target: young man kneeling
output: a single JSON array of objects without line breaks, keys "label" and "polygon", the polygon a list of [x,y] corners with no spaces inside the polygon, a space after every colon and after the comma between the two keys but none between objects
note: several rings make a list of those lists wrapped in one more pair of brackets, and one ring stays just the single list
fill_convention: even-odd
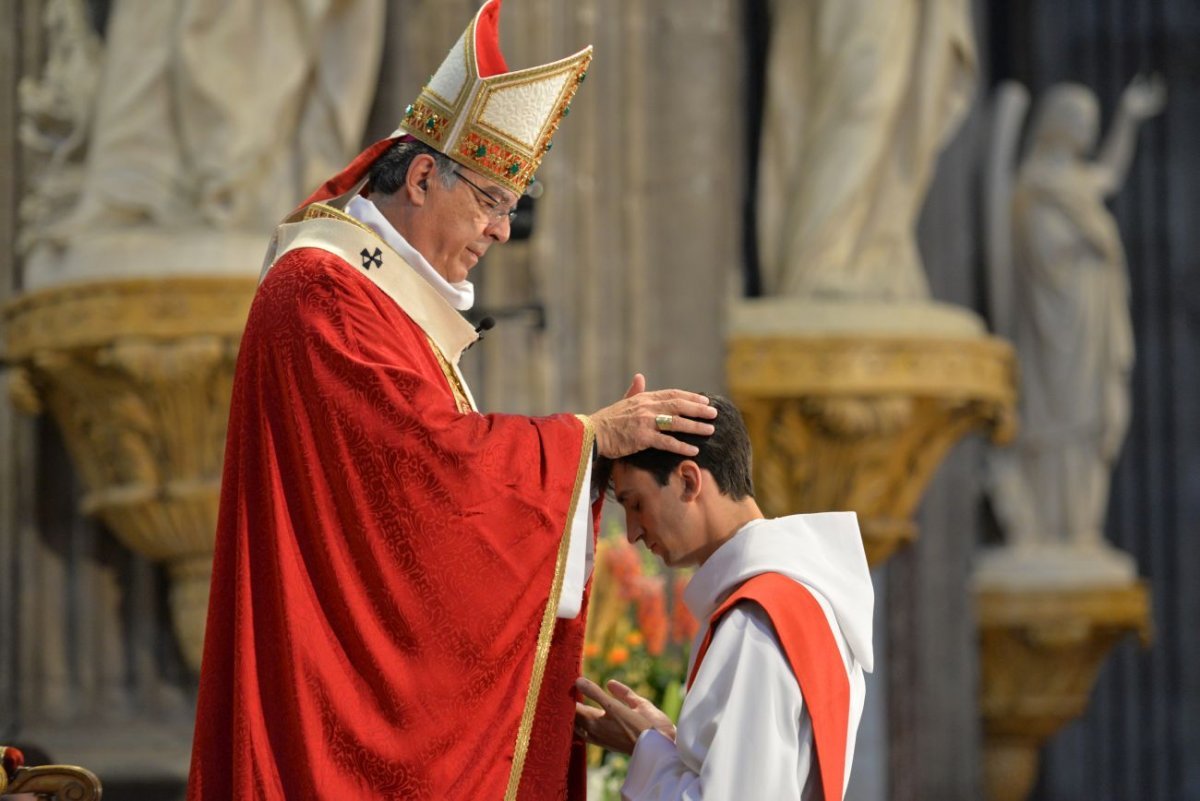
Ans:
[{"label": "young man kneeling", "polygon": [[688,671],[688,690],[677,728],[660,710],[619,682],[608,682],[608,692],[584,677],[577,687],[600,707],[578,704],[575,729],[592,743],[632,755],[622,795],[626,799],[759,799],[807,801],[843,798],[865,696],[863,672],[872,670],[872,585],[855,515],[849,512],[798,515],[766,520],[752,497],[750,440],[739,412],[727,399],[709,395],[718,412],[712,437],[676,436],[699,447],[699,455],[690,457],[649,449],[614,461],[610,484],[625,512],[629,542],[640,542],[671,567],[698,566],[683,596],[689,609],[701,623]]}]

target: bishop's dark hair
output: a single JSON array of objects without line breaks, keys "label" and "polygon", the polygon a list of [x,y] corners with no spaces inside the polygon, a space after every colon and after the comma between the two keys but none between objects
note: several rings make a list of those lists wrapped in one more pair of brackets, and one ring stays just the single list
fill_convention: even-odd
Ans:
[{"label": "bishop's dark hair", "polygon": [[423,154],[431,156],[435,161],[437,173],[446,187],[451,187],[456,177],[455,162],[445,155],[419,140],[409,140],[395,142],[380,156],[374,161],[369,169],[368,191],[384,195],[393,195],[404,186],[410,166],[416,157]]}]

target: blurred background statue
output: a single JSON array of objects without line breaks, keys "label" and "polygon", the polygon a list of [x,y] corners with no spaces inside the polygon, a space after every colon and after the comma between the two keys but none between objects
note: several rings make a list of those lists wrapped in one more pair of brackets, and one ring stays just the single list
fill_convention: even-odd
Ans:
[{"label": "blurred background statue", "polygon": [[41,16],[45,42],[45,59],[39,76],[25,76],[19,83],[21,118],[19,134],[24,156],[21,166],[22,177],[26,179],[20,203],[21,226],[18,245],[21,252],[28,252],[45,234],[47,227],[73,207],[84,192],[84,160],[88,135],[92,122],[103,49],[82,0],[46,0]]},{"label": "blurred background statue", "polygon": [[[1009,547],[1033,556],[1048,569],[1062,567],[1084,578],[1130,579],[1135,574],[1131,558],[1105,543],[1103,533],[1112,470],[1127,431],[1130,413],[1130,374],[1134,353],[1125,258],[1116,222],[1104,202],[1121,188],[1133,155],[1138,124],[1162,110],[1166,92],[1161,80],[1138,78],[1124,91],[1116,115],[1097,157],[1090,157],[1098,139],[1100,117],[1096,94],[1080,84],[1054,85],[1042,101],[1011,192],[1013,156],[1028,98],[1024,87],[1008,83],[1000,88],[988,193],[992,310],[996,333],[1014,341],[1020,365],[1020,431],[1013,447],[995,452],[991,466],[991,496]],[[1047,554],[1068,549],[1060,566],[1046,561]]]},{"label": "blurred background statue", "polygon": [[758,237],[764,295],[837,299],[925,300],[930,294],[913,232],[939,151],[957,129],[967,109],[977,73],[974,39],[967,0],[907,0],[882,4],[867,0],[830,0],[800,3],[792,0],[773,0],[770,5],[771,23],[759,178]]},{"label": "blurred background statue", "polygon": [[[233,366],[266,241],[276,222],[358,150],[375,91],[384,33],[384,0],[155,0],[115,0],[110,4],[51,0],[30,6],[44,26],[47,46],[40,73],[20,85],[22,160],[21,254],[21,298],[4,310],[5,355],[16,367],[28,411],[53,415],[85,489],[79,508],[102,521],[129,550],[167,566],[172,617],[184,658],[193,669],[199,666]],[[114,641],[103,665],[115,676],[125,655]]]},{"label": "blurred background statue", "polygon": [[[72,116],[87,123],[81,194],[72,208],[51,211],[43,198],[26,207],[24,245],[29,252],[27,274],[30,288],[72,279],[148,273],[258,271],[262,237],[301,198],[357,150],[374,93],[382,46],[384,9],[382,0],[260,0],[232,4],[218,0],[167,0],[151,3],[117,0],[112,4],[98,61],[102,77],[87,88],[92,107]],[[87,74],[79,69],[50,73],[39,83],[29,83],[24,99],[57,94],[70,98],[81,93],[53,86],[70,80],[78,90]],[[70,50],[93,46],[74,29],[60,25],[60,64],[71,65]],[[78,0],[52,0],[48,13],[76,21],[83,15]],[[33,180],[54,184],[60,165],[52,162]],[[37,140],[37,119],[27,116],[25,142]],[[170,231],[170,247],[148,233]],[[79,150],[79,130],[70,145]]]}]

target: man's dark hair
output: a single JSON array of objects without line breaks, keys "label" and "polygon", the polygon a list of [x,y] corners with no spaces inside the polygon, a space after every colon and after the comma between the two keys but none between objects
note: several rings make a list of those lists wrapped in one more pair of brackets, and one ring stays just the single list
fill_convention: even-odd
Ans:
[{"label": "man's dark hair", "polygon": [[369,170],[368,192],[386,195],[393,195],[404,186],[409,168],[416,157],[423,154],[433,157],[439,177],[447,188],[451,187],[455,179],[455,163],[445,155],[422,142],[414,140],[396,142],[374,161]]},{"label": "man's dark hair", "polygon": [[649,472],[661,487],[667,485],[670,475],[682,461],[691,460],[712,475],[720,492],[736,501],[753,495],[752,472],[752,451],[748,433],[741,413],[729,399],[719,395],[705,393],[709,399],[709,403],[719,411],[715,420],[701,420],[714,424],[714,433],[710,436],[667,432],[673,437],[698,447],[699,453],[692,457],[655,449],[648,449],[620,458],[614,461]]}]

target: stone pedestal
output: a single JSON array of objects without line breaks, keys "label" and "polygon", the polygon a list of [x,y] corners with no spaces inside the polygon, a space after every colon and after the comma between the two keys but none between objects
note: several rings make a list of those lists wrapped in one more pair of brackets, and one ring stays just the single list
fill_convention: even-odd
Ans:
[{"label": "stone pedestal", "polygon": [[981,651],[981,678],[980,699],[985,741],[984,768],[986,796],[989,801],[1023,801],[1029,794],[1037,777],[1038,751],[1047,738],[1085,711],[1099,668],[1114,645],[1130,633],[1138,633],[1145,645],[1150,639],[1149,595],[1145,584],[1135,581],[1122,586],[1042,588],[978,585],[975,596]]},{"label": "stone pedestal", "polygon": [[967,312],[930,304],[915,308],[880,305],[876,307],[768,301],[743,303],[733,310],[726,369],[730,394],[743,411],[754,448],[755,494],[766,515],[839,510],[857,511],[869,562],[876,566],[918,534],[912,514],[930,477],[950,447],[971,430],[983,430],[996,442],[1005,442],[1014,434],[1015,364],[1010,345],[986,334]]},{"label": "stone pedestal", "polygon": [[[0,753],[5,763],[0,772],[0,797],[35,801],[40,798],[62,799],[66,801],[99,801],[102,794],[101,784],[96,775],[84,768],[67,765],[45,765],[25,767],[20,760],[13,759],[7,747],[0,746]],[[8,769],[14,761],[17,765],[10,780]]]},{"label": "stone pedestal", "polygon": [[28,294],[6,307],[5,357],[18,368],[11,388],[18,407],[30,412],[48,411],[59,427],[86,489],[81,510],[100,518],[117,538],[134,551],[167,565],[172,582],[171,605],[175,628],[187,663],[198,670],[202,648],[221,473],[235,357],[256,280],[244,277],[129,279],[75,283]]}]

